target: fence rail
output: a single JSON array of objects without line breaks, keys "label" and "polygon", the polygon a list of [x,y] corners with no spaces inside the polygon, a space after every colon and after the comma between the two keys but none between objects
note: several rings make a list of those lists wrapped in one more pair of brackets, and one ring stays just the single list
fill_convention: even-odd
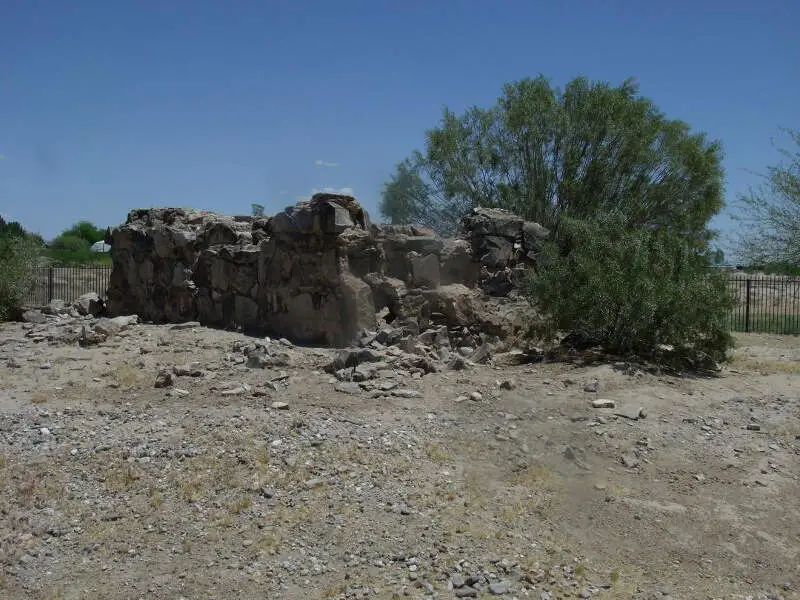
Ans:
[{"label": "fence rail", "polygon": [[38,266],[33,268],[32,284],[25,299],[25,304],[29,306],[42,306],[54,299],[62,299],[69,304],[84,294],[95,291],[102,299],[106,297],[109,282],[112,269],[111,265],[100,264],[94,265]]},{"label": "fence rail", "polygon": [[800,334],[800,277],[772,276],[763,275],[759,276],[732,276],[730,280],[731,289],[738,302],[730,316],[730,329],[734,331],[764,333],[789,334]]}]

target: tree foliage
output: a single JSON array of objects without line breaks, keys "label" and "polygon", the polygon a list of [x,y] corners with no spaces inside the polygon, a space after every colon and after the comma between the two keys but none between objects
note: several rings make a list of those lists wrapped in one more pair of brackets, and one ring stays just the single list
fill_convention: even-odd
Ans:
[{"label": "tree foliage", "polygon": [[72,253],[88,253],[90,249],[91,243],[82,237],[75,235],[62,234],[53,240],[50,244],[50,249],[57,252]]},{"label": "tree foliage", "polygon": [[[426,133],[426,149],[398,166],[395,174],[385,187],[380,211],[384,216],[406,220],[428,215],[443,221],[444,229],[452,229],[469,209],[477,205],[504,208],[551,228],[557,227],[561,216],[588,218],[605,213],[619,213],[628,227],[668,228],[680,232],[702,244],[711,236],[705,224],[722,208],[722,147],[701,133],[692,133],[685,122],[667,119],[650,100],[639,95],[637,86],[630,79],[617,87],[576,77],[562,90],[554,87],[541,76],[508,84],[495,105],[488,108],[473,107],[459,115],[445,108],[440,124]],[[418,175],[419,181],[406,177],[409,172]]]},{"label": "tree foliage", "polygon": [[110,263],[110,258],[107,254],[91,251],[91,247],[95,242],[104,241],[106,230],[97,226],[86,220],[77,222],[60,234],[49,243],[48,256],[57,263],[68,264]]},{"label": "tree foliage", "polygon": [[74,224],[69,228],[63,231],[58,237],[73,237],[85,240],[88,244],[88,247],[97,242],[104,240],[106,230],[98,227],[85,219]]},{"label": "tree foliage", "polygon": [[763,265],[782,266],[782,270],[793,271],[800,267],[800,131],[787,131],[788,136],[797,147],[793,152],[782,148],[778,150],[785,160],[781,163],[768,168],[767,173],[763,175],[763,184],[740,197],[739,202],[739,219],[744,225],[739,247],[741,254],[745,261],[753,265]]},{"label": "tree foliage", "polygon": [[427,132],[425,149],[400,164],[382,192],[381,213],[394,222],[423,222],[447,234],[457,227],[463,215],[475,206],[503,208],[547,227],[553,236],[540,258],[529,291],[531,299],[547,317],[551,330],[570,334],[565,337],[578,346],[601,346],[613,353],[674,360],[687,367],[723,360],[732,341],[724,325],[732,301],[721,274],[712,274],[709,221],[723,206],[722,146],[681,121],[668,119],[650,99],[641,96],[633,80],[615,86],[578,77],[559,90],[542,76],[507,84],[496,104],[487,108],[473,107],[459,114],[445,108],[439,125]]},{"label": "tree foliage", "polygon": [[18,312],[26,294],[33,282],[34,268],[38,263],[42,250],[42,242],[40,237],[27,231],[18,223],[4,221],[0,216],[0,321],[15,318]]},{"label": "tree foliage", "polygon": [[561,234],[558,239],[548,242],[540,259],[544,267],[530,281],[530,295],[549,319],[550,332],[569,332],[569,343],[580,348],[599,346],[617,355],[642,357],[684,368],[708,368],[725,359],[727,351],[733,343],[726,320],[734,303],[725,274],[711,270],[712,252],[695,250],[680,234],[671,231],[626,228],[619,215],[609,215],[591,222],[580,219],[564,218],[561,222]]}]

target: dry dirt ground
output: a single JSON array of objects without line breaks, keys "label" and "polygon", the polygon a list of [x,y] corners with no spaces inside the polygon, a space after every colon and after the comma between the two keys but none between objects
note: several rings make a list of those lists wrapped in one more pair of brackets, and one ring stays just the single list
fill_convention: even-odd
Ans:
[{"label": "dry dirt ground", "polygon": [[[340,393],[324,368],[331,351],[286,347],[292,363],[283,368],[249,369],[233,348],[243,335],[198,327],[181,329],[140,324],[94,348],[36,342],[21,324],[0,325],[0,598],[70,599],[393,598],[800,598],[800,340],[795,337],[740,336],[733,364],[717,378],[656,376],[621,365],[538,364],[503,369],[484,366],[414,378],[401,372],[382,373],[374,392]],[[153,387],[159,368],[188,365],[168,388]],[[614,399],[616,409],[591,407],[596,399]]]}]

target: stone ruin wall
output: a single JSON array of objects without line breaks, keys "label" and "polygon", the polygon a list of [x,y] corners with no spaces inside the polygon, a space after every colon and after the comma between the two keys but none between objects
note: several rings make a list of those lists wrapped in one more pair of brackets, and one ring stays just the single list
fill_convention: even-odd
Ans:
[{"label": "stone ruin wall", "polygon": [[310,201],[299,203],[271,217],[232,217],[194,209],[160,208],[133,210],[124,224],[110,232],[113,266],[108,297],[108,312],[112,315],[137,314],[141,319],[156,322],[198,321],[205,325],[262,332],[289,338],[295,342],[342,347],[352,344],[365,331],[377,332],[385,324],[414,336],[438,326],[442,334],[464,338],[454,343],[476,346],[479,334],[502,335],[509,319],[500,308],[535,257],[547,233],[546,229],[501,210],[476,209],[464,219],[462,238],[442,239],[426,228],[374,224],[353,197],[318,193]]}]

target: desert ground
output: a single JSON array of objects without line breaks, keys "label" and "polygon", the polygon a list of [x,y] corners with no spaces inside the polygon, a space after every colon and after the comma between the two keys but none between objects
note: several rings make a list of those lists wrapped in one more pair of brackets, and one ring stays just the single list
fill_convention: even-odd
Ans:
[{"label": "desert ground", "polygon": [[[664,375],[623,363],[539,363],[504,368],[490,364],[426,374],[386,367],[360,383],[338,381],[326,369],[336,352],[195,326],[135,325],[89,348],[45,334],[53,324],[0,324],[0,597],[9,599],[454,598],[687,598],[800,598],[800,339],[791,336],[739,335],[732,362],[716,377]],[[244,354],[256,343],[279,360],[253,365]]]}]

